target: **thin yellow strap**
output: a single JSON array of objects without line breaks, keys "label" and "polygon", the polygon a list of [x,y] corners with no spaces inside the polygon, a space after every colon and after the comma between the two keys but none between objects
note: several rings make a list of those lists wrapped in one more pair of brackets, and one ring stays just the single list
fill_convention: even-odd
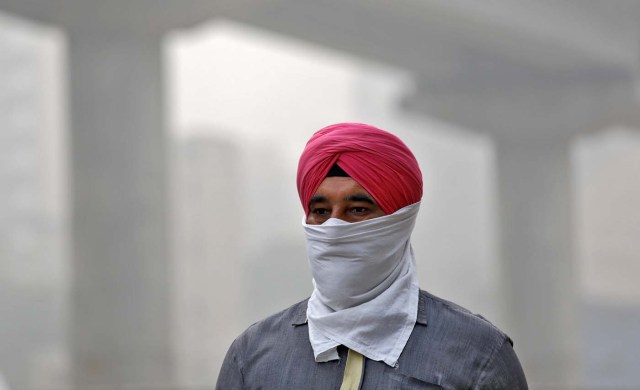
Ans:
[{"label": "thin yellow strap", "polygon": [[361,384],[364,365],[364,360],[363,356],[359,353],[350,349],[349,348],[342,384],[339,390],[358,390]]}]

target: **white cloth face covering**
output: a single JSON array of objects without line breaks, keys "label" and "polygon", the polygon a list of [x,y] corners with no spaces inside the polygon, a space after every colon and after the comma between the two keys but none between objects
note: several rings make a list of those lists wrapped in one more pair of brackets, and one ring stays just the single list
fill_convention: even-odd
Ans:
[{"label": "white cloth face covering", "polygon": [[420,201],[401,209],[392,214],[359,222],[349,223],[332,217],[321,225],[303,224],[307,240],[307,252],[313,277],[314,290],[309,300],[307,311],[310,339],[317,362],[338,359],[337,346],[344,345],[373,360],[382,361],[394,367],[416,323],[419,293],[414,257],[410,239],[420,205]]}]

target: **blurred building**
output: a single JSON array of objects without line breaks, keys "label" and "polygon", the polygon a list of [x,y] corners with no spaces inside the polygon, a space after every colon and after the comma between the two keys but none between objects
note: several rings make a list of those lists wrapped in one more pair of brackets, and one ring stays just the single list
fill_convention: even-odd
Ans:
[{"label": "blurred building", "polygon": [[171,275],[174,305],[172,317],[175,324],[176,381],[183,386],[206,387],[214,383],[218,373],[212,367],[220,367],[227,346],[235,337],[241,321],[245,291],[242,239],[238,236],[242,234],[246,210],[244,199],[242,155],[237,145],[229,140],[223,140],[216,136],[214,131],[205,131],[198,135],[175,139],[173,146],[173,213],[174,260]]},{"label": "blurred building", "polygon": [[61,154],[62,135],[59,122],[50,113],[58,82],[54,74],[56,41],[51,31],[37,29],[27,23],[16,21],[0,15],[0,140],[0,319],[0,371],[13,388],[29,388],[34,386],[66,384],[68,371],[68,352],[66,343],[68,276],[66,237],[65,203],[62,197],[63,177],[62,169],[64,158]]},{"label": "blurred building", "polygon": [[637,282],[640,268],[637,245],[640,234],[640,147],[640,131],[624,126],[583,138],[576,144],[574,156],[576,178],[575,182],[580,282],[581,349],[583,360],[583,381],[593,388],[633,388],[638,380],[635,368],[640,361],[637,352],[640,348],[640,289]]}]

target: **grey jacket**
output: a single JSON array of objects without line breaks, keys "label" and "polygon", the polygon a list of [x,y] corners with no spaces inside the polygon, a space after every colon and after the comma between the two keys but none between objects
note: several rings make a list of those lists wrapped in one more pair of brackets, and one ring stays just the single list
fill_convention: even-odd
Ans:
[{"label": "grey jacket", "polygon": [[[417,322],[395,368],[380,362],[366,359],[361,389],[508,389],[512,390],[527,389],[526,379],[508,337],[484,318],[473,314],[461,307],[432,295],[421,290]],[[306,319],[307,300],[305,300],[250,327],[233,342],[226,356],[218,380],[216,390],[257,389],[273,390],[284,389],[340,389],[347,353],[345,347],[339,347],[340,360],[316,364],[309,340]]]}]

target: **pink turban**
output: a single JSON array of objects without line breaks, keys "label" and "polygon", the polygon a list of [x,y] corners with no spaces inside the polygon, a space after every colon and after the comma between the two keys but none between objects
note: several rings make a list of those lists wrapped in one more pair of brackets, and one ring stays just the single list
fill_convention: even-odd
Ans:
[{"label": "pink turban", "polygon": [[415,157],[405,144],[393,134],[369,125],[357,123],[340,123],[325,127],[314,134],[308,142],[299,160],[297,176],[297,184],[299,196],[306,214],[308,214],[309,202],[333,165],[336,164],[363,187],[377,202],[386,214],[391,214],[403,207],[420,201],[422,194],[422,175]]}]

